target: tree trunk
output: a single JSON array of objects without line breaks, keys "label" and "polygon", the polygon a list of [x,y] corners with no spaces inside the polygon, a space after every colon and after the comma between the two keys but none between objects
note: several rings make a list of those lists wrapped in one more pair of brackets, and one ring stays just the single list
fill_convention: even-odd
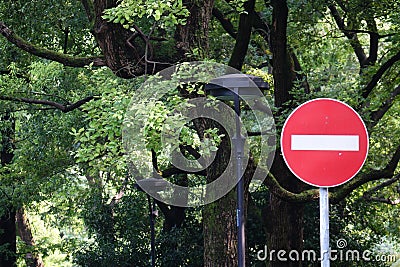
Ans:
[{"label": "tree trunk", "polygon": [[[267,239],[268,248],[267,253],[269,253],[274,250],[274,254],[267,254],[267,258],[269,261],[269,267],[295,267],[302,266],[301,257],[299,257],[294,253],[298,252],[301,255],[303,247],[303,225],[304,205],[302,204],[287,202],[272,194],[271,195],[269,204],[264,211],[263,217],[267,232]],[[304,190],[306,185],[296,178],[288,169],[281,155],[277,155],[271,168],[271,171],[283,187],[291,192],[298,193]],[[282,258],[287,259],[287,261],[278,258],[276,253],[280,250],[286,251]],[[290,251],[297,251],[293,252],[291,259],[289,256]]]},{"label": "tree trunk", "polygon": [[293,81],[295,78],[295,74],[293,70],[293,65],[290,59],[287,47],[287,29],[288,9],[286,0],[274,0],[271,2],[273,7],[272,19],[271,42],[271,46],[273,55],[272,64],[273,62],[274,92],[275,106],[280,107],[287,101],[290,99],[290,91],[293,85]]},{"label": "tree trunk", "polygon": [[209,47],[208,33],[209,31],[209,25],[212,15],[212,11],[214,4],[214,0],[207,0],[203,1],[193,0],[187,0],[183,2],[189,10],[190,14],[185,25],[178,25],[175,35],[175,39],[177,42],[177,48],[180,53],[182,58],[187,58],[187,53],[192,54],[190,55],[195,57],[191,59],[200,60],[206,56],[207,56]]},{"label": "tree trunk", "polygon": [[[274,267],[283,266],[288,267],[302,266],[301,258],[294,260],[289,259],[289,253],[293,250],[301,254],[303,246],[303,218],[304,208],[302,204],[290,203],[283,200],[272,194],[271,195],[268,207],[264,210],[265,214],[263,216],[267,231],[267,235],[268,253],[274,250],[276,254],[267,255],[267,259],[270,259],[269,266]],[[293,82],[296,78],[296,74],[294,70],[294,65],[287,47],[287,29],[288,9],[286,0],[273,0],[271,3],[273,8],[271,38],[271,46],[273,54],[274,97],[276,107],[280,108],[288,101],[292,98],[290,92],[293,88]],[[271,171],[281,185],[286,189],[292,192],[297,193],[305,189],[305,184],[299,181],[288,169],[281,155],[277,153],[272,166]],[[284,250],[286,254],[282,257],[288,261],[279,260],[276,252],[280,250]]]},{"label": "tree trunk", "polygon": [[[225,266],[237,266],[237,240],[236,217],[236,191],[232,189],[229,193],[220,199],[203,207],[203,223],[204,245],[204,267]],[[219,147],[214,161],[208,170],[207,181],[209,183],[217,178],[226,170],[230,172],[229,175],[235,178],[234,167],[232,164],[228,165],[228,161],[231,156],[231,151],[228,137],[224,137]]]},{"label": "tree trunk", "polygon": [[34,252],[35,246],[35,241],[33,236],[32,233],[29,221],[24,209],[20,208],[17,212],[16,217],[19,235],[22,241],[29,247],[31,251],[25,254],[25,260],[26,266],[31,267],[44,267],[44,264],[40,255],[36,252]]},{"label": "tree trunk", "polygon": [[231,192],[222,198],[204,207],[203,212],[203,223],[204,245],[204,267],[227,266],[225,267],[237,266],[237,251],[236,206],[236,195],[234,189]]},{"label": "tree trunk", "polygon": [[[293,267],[302,266],[301,257],[297,258],[296,253],[289,253],[292,251],[296,251],[301,256],[303,245],[303,221],[304,209],[303,204],[288,203],[271,194],[270,203],[270,211],[265,215],[268,222],[267,232],[268,240],[267,260],[270,260],[269,266],[274,267]],[[286,251],[282,257],[284,260],[278,258],[277,252],[280,250]],[[271,252],[275,250],[275,254]]]},{"label": "tree trunk", "polygon": [[[166,60],[165,55],[159,55],[163,59],[157,59],[158,55],[151,55],[157,52],[152,49],[146,33],[141,32],[141,29],[137,28],[135,33],[122,27],[122,25],[106,21],[102,17],[104,14],[104,10],[117,6],[117,0],[94,0],[94,26],[92,31],[100,47],[105,58],[106,65],[118,76],[124,78],[132,78],[139,75],[148,74],[152,74],[159,71],[164,68],[169,66],[168,62],[161,62]],[[178,25],[175,35],[176,47],[180,55],[177,59],[175,51],[171,51],[170,58],[174,61],[184,58],[190,53],[196,56],[192,59],[200,59],[205,57],[208,52],[208,39],[209,23],[211,19],[214,0],[208,0],[200,2],[196,0],[188,0],[183,3],[189,9],[190,14],[185,25]]]},{"label": "tree trunk", "polygon": [[[1,253],[0,258],[0,267],[11,267],[16,265],[16,223],[15,219],[16,217],[16,213],[12,203],[8,202],[10,199],[3,201],[6,202],[5,206],[1,207],[0,214],[0,249]],[[11,163],[14,156],[13,152],[14,148],[13,139],[14,141],[15,124],[14,120],[8,112],[3,116],[2,115],[1,121],[10,125],[5,125],[0,134],[1,138],[1,166],[3,167],[6,165]],[[2,194],[1,198],[6,198],[9,197]]]},{"label": "tree trunk", "polygon": [[142,63],[141,59],[144,54],[144,48],[145,46],[139,37],[136,43],[132,39],[131,47],[128,42],[128,39],[132,36],[133,32],[125,29],[119,24],[108,22],[102,18],[105,9],[114,7],[118,4],[116,0],[94,0],[94,11],[95,15],[93,33],[100,47],[105,58],[106,64],[117,76],[124,78],[131,78],[144,73],[144,60]]}]

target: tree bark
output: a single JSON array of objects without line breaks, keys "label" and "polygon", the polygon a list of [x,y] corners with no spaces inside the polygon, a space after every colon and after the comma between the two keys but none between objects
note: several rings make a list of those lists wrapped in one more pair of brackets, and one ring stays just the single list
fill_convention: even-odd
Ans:
[{"label": "tree bark", "polygon": [[31,251],[25,254],[25,260],[26,266],[31,267],[44,267],[44,264],[40,255],[36,252],[34,252],[35,242],[31,229],[29,221],[24,209],[22,208],[21,208],[17,211],[16,216],[17,220],[16,218],[18,228],[18,232],[21,239],[31,250]]},{"label": "tree bark", "polygon": [[132,47],[128,45],[128,40],[133,33],[128,30],[124,29],[122,25],[110,22],[108,22],[102,18],[106,9],[117,6],[117,0],[94,0],[94,9],[95,17],[93,33],[104,55],[106,64],[117,76],[124,78],[131,78],[144,73],[144,66],[145,62],[141,62],[140,59],[144,54],[144,48],[143,44]]},{"label": "tree bark", "polygon": [[[269,251],[274,250],[276,251],[283,250],[288,254],[291,250],[295,250],[301,253],[303,246],[303,204],[287,202],[272,193],[270,199],[269,205],[264,209],[264,216],[263,216],[267,231],[267,242]],[[272,19],[271,46],[273,54],[273,69],[275,106],[281,108],[285,103],[291,99],[290,91],[293,89],[293,81],[297,78],[294,69],[294,65],[287,47],[287,29],[288,9],[286,0],[273,0],[271,3],[273,8]],[[281,155],[277,153],[271,168],[272,173],[283,188],[294,193],[301,193],[305,188],[305,184],[301,183],[288,169]],[[301,266],[301,259],[298,261],[280,261],[275,255],[269,263],[271,267],[283,266],[288,267]]]},{"label": "tree bark", "polygon": [[212,12],[214,4],[214,0],[196,1],[198,0],[187,0],[183,3],[189,9],[190,14],[185,25],[178,25],[175,35],[175,39],[177,43],[177,48],[182,58],[187,58],[188,53],[191,54],[193,60],[199,60],[207,56],[209,48],[209,39],[208,41],[209,33],[209,24],[212,17]]},{"label": "tree bark", "polygon": [[248,46],[250,42],[251,34],[253,23],[254,10],[255,4],[255,0],[250,0],[244,4],[245,9],[244,13],[240,15],[238,31],[236,38],[235,46],[230,58],[228,65],[236,69],[241,70],[243,65],[246,54],[247,54]]},{"label": "tree bark", "polygon": [[286,0],[273,0],[272,3],[273,8],[272,19],[271,42],[273,57],[272,61],[273,63],[274,91],[275,106],[280,107],[290,99],[290,90],[292,89],[295,76],[288,51],[287,44],[287,29],[288,9]]},{"label": "tree bark", "polygon": [[222,198],[204,207],[203,214],[204,253],[204,267],[227,266],[225,267],[237,266],[237,250],[236,215],[236,195],[234,190]]},{"label": "tree bark", "polygon": [[44,58],[54,61],[58,62],[67,66],[76,67],[83,67],[87,65],[92,64],[95,66],[105,66],[104,60],[100,57],[95,56],[91,57],[82,57],[69,55],[50,50],[31,43],[23,39],[16,34],[1,21],[0,22],[0,32],[7,40],[15,45],[19,48],[33,55]]},{"label": "tree bark", "polygon": [[[236,197],[235,190],[231,190],[231,192],[220,199],[203,207],[203,224],[204,246],[204,267],[225,266],[237,266],[237,245],[236,212]],[[225,137],[223,138],[214,161],[208,169],[207,172],[207,184],[218,178],[225,170],[228,171],[230,176],[234,178],[234,166],[227,163],[231,157],[231,150],[230,141],[227,134],[225,132]],[[217,126],[211,123],[210,128]]]},{"label": "tree bark", "polygon": [[[269,204],[264,211],[263,217],[267,232],[267,237],[268,251],[275,250],[275,251],[284,250],[286,253],[285,257],[288,258],[288,261],[280,261],[276,256],[276,254],[272,257],[269,266],[274,267],[290,267],[301,266],[301,259],[294,261],[290,261],[288,254],[291,250],[295,250],[301,254],[303,247],[303,226],[304,204],[300,203],[288,202],[273,194],[271,195]],[[299,193],[305,190],[306,185],[293,176],[286,166],[281,155],[277,155],[270,171],[276,176],[279,182],[283,187],[291,192]]]}]

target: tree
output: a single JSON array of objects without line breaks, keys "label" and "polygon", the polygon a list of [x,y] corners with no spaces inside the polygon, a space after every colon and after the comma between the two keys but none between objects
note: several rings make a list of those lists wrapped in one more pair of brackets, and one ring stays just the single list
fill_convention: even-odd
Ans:
[{"label": "tree", "polygon": [[[16,260],[16,242],[15,238],[16,234],[16,211],[14,207],[8,203],[6,203],[5,207],[2,211],[0,220],[0,224],[2,232],[1,235],[2,235],[0,243],[1,249],[3,255],[0,261],[0,266],[9,266],[13,264]],[[1,163],[2,167],[5,167],[12,162],[14,156],[13,149],[14,144],[13,143],[15,127],[15,122],[10,113],[6,113],[2,118],[2,121],[4,121],[8,124],[2,129],[1,134],[2,139],[1,148]],[[1,193],[7,197],[7,193]]]},{"label": "tree", "polygon": [[[77,3],[42,5],[43,9],[62,11],[60,16],[52,15],[49,19],[50,23],[29,23],[16,13],[30,6],[24,1],[15,1],[1,4],[0,9],[4,10],[0,24],[0,32],[5,37],[1,45],[10,50],[2,56],[1,73],[6,76],[14,74],[7,68],[13,60],[22,66],[32,59],[18,50],[75,68],[108,66],[117,77],[132,78],[146,74],[150,75],[179,61],[209,58],[214,58],[238,69],[246,69],[249,65],[261,68],[268,66],[272,67],[273,81],[273,92],[264,92],[273,96],[274,114],[279,130],[288,113],[304,100],[320,96],[330,96],[344,100],[361,113],[371,134],[371,159],[360,174],[348,183],[332,191],[330,196],[333,203],[339,203],[355,190],[364,192],[364,200],[398,204],[398,195],[394,189],[398,183],[398,164],[400,157],[400,144],[389,136],[398,130],[397,110],[400,90],[398,73],[400,57],[398,28],[400,23],[397,16],[400,6],[393,1],[315,1],[289,1],[285,0],[257,1],[129,1],[81,0],[86,16],[85,21]],[[281,155],[277,152],[269,175],[265,182],[271,197],[263,209],[268,245],[271,249],[302,250],[304,204],[318,199],[318,191],[298,181],[287,168]],[[236,244],[233,194],[228,196],[204,208],[204,219],[205,248],[204,265],[235,266]],[[65,104],[48,97],[43,99],[27,97],[28,92],[18,93],[14,91],[2,89],[0,97],[1,102],[27,104],[56,109],[65,112],[72,112],[96,99],[95,95],[84,96],[72,90],[66,91],[64,96],[71,96],[75,101]],[[209,182],[213,179],[214,174],[225,162],[216,162],[206,175]],[[273,259],[270,266],[300,266],[300,262],[283,263]],[[52,37],[46,40],[28,30],[30,26]],[[249,180],[254,165],[251,161],[247,168],[245,179]],[[223,141],[218,153],[225,153],[229,148]],[[166,214],[175,207],[165,207],[160,202],[160,208]],[[217,220],[226,221],[224,225],[217,225],[211,222]],[[89,140],[96,141],[98,137],[89,133]],[[216,233],[233,233],[230,237]],[[75,16],[71,16],[71,10],[77,11]],[[37,16],[43,11],[35,9]],[[218,210],[224,210],[227,214],[220,214]],[[385,195],[375,195],[386,190]]]}]

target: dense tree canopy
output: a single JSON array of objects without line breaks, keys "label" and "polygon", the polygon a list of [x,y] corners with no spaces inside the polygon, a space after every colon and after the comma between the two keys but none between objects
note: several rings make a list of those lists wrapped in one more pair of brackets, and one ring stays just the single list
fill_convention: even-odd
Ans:
[{"label": "dense tree canopy", "polygon": [[[216,202],[200,207],[190,208],[178,207],[152,200],[138,189],[127,165],[122,142],[122,127],[125,113],[133,96],[141,92],[143,83],[160,71],[179,63],[193,61],[222,63],[248,74],[260,76],[271,85],[262,92],[270,102],[278,134],[291,111],[306,100],[321,97],[331,97],[344,101],[360,113],[367,126],[370,137],[370,152],[362,171],[349,182],[330,191],[331,213],[331,248],[337,248],[336,240],[347,240],[346,249],[371,250],[375,256],[399,253],[400,155],[400,16],[400,5],[397,1],[347,0],[273,0],[269,1],[243,0],[140,0],[115,0],[47,1],[5,0],[0,3],[0,152],[0,266],[150,266],[150,241],[149,216],[155,219],[157,266],[237,266],[236,202],[234,190]],[[260,261],[256,254],[266,246],[271,250],[318,250],[318,190],[299,181],[287,168],[281,154],[277,151],[270,171],[257,191],[246,190],[247,266],[315,266],[316,260],[282,262],[275,258]],[[154,167],[165,179],[183,186],[193,182],[206,183],[214,181],[226,166],[226,158],[231,152],[230,141],[219,126],[205,119],[191,122],[181,129],[179,148],[188,158],[198,159],[208,143],[217,156],[214,162],[203,172],[184,172],[171,165],[161,142],[160,131],[174,107],[186,99],[204,94],[201,88],[184,85],[164,98],[145,104],[138,102],[136,106],[148,119],[145,140]],[[247,186],[262,158],[259,154],[260,132],[248,132],[251,154],[244,176]],[[332,266],[388,266],[386,262],[350,261],[332,261]],[[251,116],[243,105],[242,120],[251,122]]]}]

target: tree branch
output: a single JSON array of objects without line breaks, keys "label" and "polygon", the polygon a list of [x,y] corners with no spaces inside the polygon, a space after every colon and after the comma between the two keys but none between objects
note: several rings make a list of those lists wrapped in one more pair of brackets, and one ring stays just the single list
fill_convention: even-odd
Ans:
[{"label": "tree branch", "polygon": [[261,16],[258,12],[253,11],[253,27],[254,27],[256,31],[260,32],[261,35],[267,42],[270,50],[272,50],[271,46],[270,33],[270,26],[264,21],[263,20]]},{"label": "tree branch", "polygon": [[345,29],[345,25],[344,21],[336,7],[337,6],[331,5],[328,6],[334,19],[338,27],[350,41],[350,45],[351,45],[358,59],[361,68],[364,68],[367,61],[367,57],[358,39],[357,35],[354,31],[349,31]]},{"label": "tree branch", "polygon": [[92,0],[81,0],[81,2],[85,10],[88,19],[91,24],[94,20],[95,16],[93,5],[93,4]]},{"label": "tree branch", "polygon": [[47,100],[43,100],[33,99],[21,97],[13,97],[0,95],[0,100],[9,101],[20,102],[30,104],[41,105],[45,105],[53,107],[60,110],[65,113],[66,113],[78,108],[88,102],[94,99],[96,97],[92,96],[89,96],[76,102],[72,104],[63,104],[56,102]]},{"label": "tree branch", "polygon": [[45,267],[41,255],[37,252],[36,243],[32,233],[32,229],[25,209],[22,207],[16,211],[16,220],[18,232],[21,239],[28,248],[28,250],[25,255],[25,262],[27,266]]},{"label": "tree branch", "polygon": [[368,196],[368,197],[364,198],[367,200],[375,202],[383,203],[391,205],[396,205],[400,204],[400,199],[397,199],[393,200],[389,198],[384,198]]},{"label": "tree branch", "polygon": [[269,172],[267,178],[264,180],[264,184],[267,186],[271,193],[284,200],[285,201],[295,203],[304,203],[309,202],[314,200],[318,200],[319,196],[319,192],[318,189],[313,189],[307,190],[297,194],[289,191],[282,187],[273,175]]},{"label": "tree branch", "polygon": [[344,29],[341,31],[351,33],[363,33],[365,34],[376,35],[378,39],[380,39],[393,36],[398,35],[398,33],[392,33],[384,34],[380,34],[375,31],[366,30],[354,29]]},{"label": "tree branch", "polygon": [[397,181],[400,180],[400,174],[397,174],[397,175],[390,179],[389,179],[382,183],[376,186],[365,192],[364,191],[363,197],[372,196],[373,193],[375,193],[380,190],[386,187],[391,185]]},{"label": "tree branch", "polygon": [[75,67],[83,67],[88,65],[93,64],[93,66],[107,66],[103,58],[98,56],[94,57],[76,57],[57,52],[40,47],[29,42],[23,39],[16,34],[1,21],[0,22],[0,32],[7,40],[15,45],[19,48],[33,55],[54,61],[58,62],[66,66]]},{"label": "tree branch", "polygon": [[369,33],[370,37],[370,44],[369,55],[367,60],[366,65],[371,65],[375,64],[378,56],[379,40],[379,36],[377,27],[374,18],[367,18],[366,21],[367,21],[367,25],[369,29],[371,32]]},{"label": "tree branch", "polygon": [[109,204],[109,207],[110,205],[111,209],[114,209],[115,205],[119,203],[120,199],[121,200],[125,193],[125,191],[127,187],[128,183],[130,179],[129,180],[129,175],[126,175],[124,180],[120,189],[116,195],[114,195]]},{"label": "tree branch", "polygon": [[330,194],[330,198],[332,203],[338,203],[350,194],[354,190],[360,186],[366,183],[371,181],[375,181],[383,178],[392,177],[400,159],[400,145],[399,145],[391,159],[384,169],[380,170],[375,170],[360,176],[351,180],[336,191]]},{"label": "tree branch", "polygon": [[231,37],[235,39],[237,38],[237,34],[234,29],[233,25],[224,15],[220,10],[214,7],[212,11],[212,15],[218,20],[223,28]]},{"label": "tree branch", "polygon": [[365,192],[364,191],[363,198],[370,201],[371,201],[383,203],[391,205],[396,205],[400,204],[400,199],[394,199],[394,200],[389,197],[390,198],[378,197],[373,197],[372,194],[375,193],[381,189],[382,189],[393,184],[394,183],[400,180],[400,174],[398,174],[392,178],[387,180],[384,182]]},{"label": "tree branch", "polygon": [[229,66],[239,70],[241,70],[247,51],[250,40],[251,35],[251,31],[253,24],[253,17],[252,15],[254,10],[255,4],[255,0],[249,0],[244,4],[245,12],[240,15],[238,32],[236,36],[236,40],[235,45],[228,64]]},{"label": "tree branch", "polygon": [[371,112],[371,116],[372,122],[368,124],[369,128],[370,128],[376,125],[382,117],[383,117],[393,104],[394,100],[395,100],[396,96],[400,95],[400,86],[397,86],[391,94],[389,98],[384,102],[378,110],[372,113]]},{"label": "tree branch", "polygon": [[[334,192],[330,192],[330,201],[334,204],[338,203],[346,197],[355,189],[364,184],[368,182],[377,180],[388,177],[392,177],[400,159],[400,147],[399,145],[391,159],[384,169],[380,170],[376,170],[366,174],[362,175],[358,178],[353,179]],[[264,183],[273,194],[287,202],[300,203],[304,203],[317,200],[319,197],[319,193],[318,189],[312,189],[306,190],[300,193],[294,193],[289,191],[282,187],[273,175],[269,172],[267,177],[264,181]]]},{"label": "tree branch", "polygon": [[183,149],[190,153],[191,155],[197,159],[201,158],[201,154],[195,149],[191,146],[187,145],[179,145],[180,149]]},{"label": "tree branch", "polygon": [[373,76],[371,80],[364,88],[362,92],[362,97],[366,99],[375,87],[379,81],[388,69],[394,65],[397,61],[400,61],[400,51],[392,57],[383,64],[377,71]]}]

